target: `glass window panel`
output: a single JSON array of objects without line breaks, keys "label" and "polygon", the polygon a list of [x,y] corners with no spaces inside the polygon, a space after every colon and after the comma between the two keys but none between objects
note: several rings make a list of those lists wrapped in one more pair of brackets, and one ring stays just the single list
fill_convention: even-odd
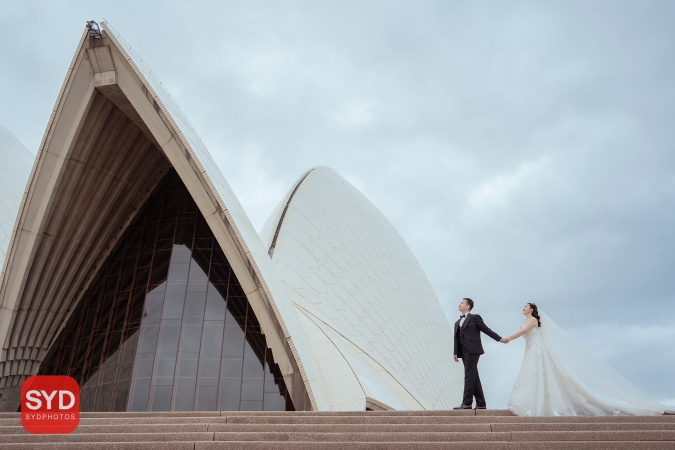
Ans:
[{"label": "glass window panel", "polygon": [[198,369],[198,353],[185,353],[181,352],[179,355],[179,366],[178,377],[196,377]]},{"label": "glass window panel", "polygon": [[132,390],[133,394],[133,398],[131,400],[131,411],[148,411],[148,404],[150,389],[150,378],[138,378],[133,381],[133,386]]},{"label": "glass window panel", "polygon": [[159,232],[157,236],[158,241],[173,240],[175,231],[176,224],[176,220],[165,220],[160,223]]},{"label": "glass window panel", "polygon": [[105,383],[99,387],[98,404],[96,410],[101,411],[110,411],[110,404],[112,395],[113,385],[112,383]]},{"label": "glass window panel", "polygon": [[193,249],[211,249],[213,240],[210,238],[195,238],[194,241]]},{"label": "glass window panel", "polygon": [[173,245],[173,251],[171,257],[171,265],[180,264],[189,264],[191,260],[191,253],[189,249],[184,245]]},{"label": "glass window panel", "polygon": [[197,385],[200,386],[208,386],[217,387],[218,385],[218,378],[211,378],[199,377],[198,380]]},{"label": "glass window panel", "polygon": [[243,376],[245,378],[264,378],[263,363],[256,354],[247,340],[245,347],[244,355]]},{"label": "glass window panel", "polygon": [[222,322],[212,321],[206,321],[204,325],[203,332],[200,358],[212,359],[216,359],[220,360],[223,335],[223,326]]},{"label": "glass window panel", "polygon": [[261,411],[262,409],[262,401],[248,401],[242,400],[240,410],[243,411]]},{"label": "glass window panel", "polygon": [[140,254],[136,263],[136,267],[139,268],[145,267],[150,265],[152,261],[153,253],[151,248],[150,250]]},{"label": "glass window panel", "polygon": [[162,313],[164,298],[164,293],[150,293],[146,295],[145,304],[145,309],[147,317],[160,317]]},{"label": "glass window panel", "polygon": [[159,333],[159,326],[147,326],[142,330],[141,341],[139,351],[141,353],[154,353],[157,345],[157,341]]},{"label": "glass window panel", "polygon": [[194,405],[196,382],[196,378],[178,378],[176,386],[176,390],[175,411],[190,411],[194,410]]},{"label": "glass window panel", "polygon": [[227,265],[211,265],[210,270],[209,279],[212,283],[221,284],[226,284],[230,276],[230,267]]},{"label": "glass window panel", "polygon": [[172,358],[160,358],[157,365],[156,372],[156,377],[168,377],[173,378],[174,376],[175,367],[176,363],[176,359]]},{"label": "glass window panel", "polygon": [[171,250],[163,250],[155,252],[154,269],[152,280],[152,287],[159,285],[167,280]]},{"label": "glass window panel", "polygon": [[263,410],[268,411],[285,411],[286,407],[286,398],[277,391],[276,393],[270,393],[266,392],[264,396]]},{"label": "glass window panel", "polygon": [[241,378],[221,378],[220,383],[220,400],[219,409],[226,411],[235,411],[239,410],[241,386]]},{"label": "glass window panel", "polygon": [[158,353],[160,358],[175,358],[177,354],[178,344],[180,333],[180,325],[176,324],[163,324],[161,328],[160,344]]},{"label": "glass window panel", "polygon": [[242,401],[245,400],[252,400],[263,401],[263,379],[259,378],[252,379],[248,379],[244,378],[242,381],[242,388],[241,397]]},{"label": "glass window panel", "polygon": [[145,377],[151,377],[152,375],[154,364],[154,353],[143,353],[145,354],[140,354],[135,364],[136,368],[136,376],[144,378]]},{"label": "glass window panel", "polygon": [[170,411],[171,407],[171,401],[173,386],[169,385],[165,385],[161,386],[153,386],[152,392],[151,411]]},{"label": "glass window panel", "polygon": [[96,329],[99,333],[103,332],[107,329],[109,322],[112,305],[114,298],[114,294],[107,294],[104,298],[100,308],[99,318]]},{"label": "glass window panel", "polygon": [[245,336],[242,328],[238,325],[227,325],[225,328],[225,334],[223,351],[222,355],[228,357],[236,357],[243,358]]},{"label": "glass window panel", "polygon": [[208,238],[212,237],[212,233],[209,226],[207,222],[204,218],[197,219],[195,234],[195,238]]},{"label": "glass window panel", "polygon": [[171,250],[173,243],[173,239],[171,238],[172,239],[167,239],[159,240],[156,242],[155,249],[158,250]]},{"label": "glass window panel", "polygon": [[207,320],[213,320],[225,317],[226,304],[223,298],[214,285],[210,284],[209,285],[207,296],[205,315]]},{"label": "glass window panel", "polygon": [[219,377],[220,371],[221,359],[205,359],[201,358],[199,366],[199,378],[214,377]]},{"label": "glass window panel", "polygon": [[131,379],[133,367],[133,362],[124,362],[126,363],[121,363],[119,372],[118,376],[118,380],[124,380]]},{"label": "glass window panel", "polygon": [[124,263],[124,267],[121,280],[119,285],[120,289],[130,289],[133,279],[133,274],[135,267],[136,259],[136,255],[129,257],[125,258]]},{"label": "glass window panel", "polygon": [[174,263],[172,262],[169,269],[169,275],[168,277],[169,283],[186,283],[189,269],[189,264],[185,263]]},{"label": "glass window panel", "polygon": [[202,411],[215,411],[217,407],[218,391],[218,387],[197,387],[197,410]]},{"label": "glass window panel", "polygon": [[82,388],[80,392],[80,407],[82,411],[93,411],[93,402],[96,390],[96,386],[87,386]]},{"label": "glass window panel", "polygon": [[231,292],[228,296],[228,300],[227,309],[231,316],[238,318],[245,318],[247,309],[247,300],[245,296],[244,297],[234,296]]},{"label": "glass window panel", "polygon": [[[202,268],[204,272],[208,273],[211,253],[211,249],[195,248],[192,253],[193,265],[196,263],[197,266]],[[202,274],[200,278],[204,281],[207,279],[206,274]],[[193,276],[191,273],[191,277]]]},{"label": "glass window panel", "polygon": [[134,289],[131,294],[130,303],[132,301],[131,310],[125,320],[127,320],[126,324],[135,328],[139,326],[138,322],[140,322],[144,305],[145,295],[145,287],[141,287],[143,288]]},{"label": "glass window panel", "polygon": [[186,288],[185,284],[169,284],[165,301],[163,316],[165,318],[182,318],[186,292]]},{"label": "glass window panel", "polygon": [[170,191],[166,193],[162,213],[162,218],[173,218],[177,216],[181,198],[181,191],[172,192]]},{"label": "glass window panel", "polygon": [[198,353],[200,349],[200,346],[202,334],[202,328],[201,324],[199,325],[183,325],[183,331],[181,337],[181,352],[193,352]]},{"label": "glass window panel", "polygon": [[[140,253],[150,253],[153,251],[156,239],[157,231],[157,222],[153,220],[153,222],[145,224],[144,234],[140,249]],[[147,265],[146,263],[141,265]]]},{"label": "glass window panel", "polygon": [[188,292],[199,293],[205,293],[207,292],[207,288],[208,286],[206,282],[204,282],[198,281],[200,282],[188,282],[188,286],[187,288]]},{"label": "glass window panel", "polygon": [[242,374],[242,368],[243,358],[231,358],[223,357],[221,360],[221,377],[226,378],[240,378]]},{"label": "glass window panel", "polygon": [[278,383],[275,383],[275,379],[274,374],[270,373],[269,366],[266,361],[265,366],[265,386],[264,388],[265,392],[278,392],[279,390]]},{"label": "glass window panel", "polygon": [[113,276],[119,274],[122,262],[122,258],[114,258],[114,257],[109,260],[109,263],[107,267],[107,272],[108,276]]},{"label": "glass window panel", "polygon": [[114,395],[112,401],[114,403],[111,407],[111,411],[125,411],[127,408],[127,402],[129,394],[129,390],[130,380],[124,380],[116,383],[115,386]]},{"label": "glass window panel", "polygon": [[203,293],[188,292],[186,298],[185,316],[192,316],[203,317],[205,309],[206,295]]},{"label": "glass window panel", "polygon": [[193,238],[195,221],[194,219],[186,218],[182,218],[178,220],[178,221],[175,239],[175,244],[183,244],[191,247],[193,242]]}]

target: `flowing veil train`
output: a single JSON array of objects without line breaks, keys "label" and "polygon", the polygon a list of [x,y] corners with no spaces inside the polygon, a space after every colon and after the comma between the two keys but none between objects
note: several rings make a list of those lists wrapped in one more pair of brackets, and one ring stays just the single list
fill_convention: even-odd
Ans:
[{"label": "flowing veil train", "polygon": [[667,411],[665,406],[649,397],[627,380],[609,365],[588,351],[585,346],[568,335],[540,310],[541,327],[535,327],[524,335],[527,344],[523,364],[509,402],[509,409],[519,415],[660,415]]}]

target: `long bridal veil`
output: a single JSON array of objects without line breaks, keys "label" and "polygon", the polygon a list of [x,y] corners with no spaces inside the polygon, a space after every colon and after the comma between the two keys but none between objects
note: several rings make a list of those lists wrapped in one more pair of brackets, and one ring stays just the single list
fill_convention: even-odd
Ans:
[{"label": "long bridal veil", "polygon": [[543,389],[559,389],[577,415],[660,415],[667,411],[665,406],[649,397],[627,380],[609,365],[588,351],[585,346],[568,335],[562,330],[545,314],[540,311],[541,319],[540,333],[546,356],[550,359],[550,367],[556,371],[555,377],[546,377],[556,380],[556,386],[547,386]]}]

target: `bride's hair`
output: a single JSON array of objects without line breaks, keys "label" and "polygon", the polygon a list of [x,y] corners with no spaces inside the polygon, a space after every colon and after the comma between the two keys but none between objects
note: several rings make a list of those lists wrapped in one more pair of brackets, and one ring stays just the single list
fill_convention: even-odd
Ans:
[{"label": "bride's hair", "polygon": [[537,319],[538,323],[538,327],[541,327],[541,322],[537,307],[535,303],[526,303],[531,307],[532,311],[532,316]]}]

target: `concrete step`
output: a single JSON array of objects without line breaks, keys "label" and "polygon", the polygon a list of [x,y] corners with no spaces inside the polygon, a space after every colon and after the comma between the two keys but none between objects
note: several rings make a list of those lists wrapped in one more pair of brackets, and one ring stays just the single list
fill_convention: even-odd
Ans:
[{"label": "concrete step", "polygon": [[675,431],[653,430],[647,431],[563,431],[565,432],[554,431],[511,432],[510,441],[519,442],[566,441],[671,441],[675,442]]},{"label": "concrete step", "polygon": [[[490,424],[491,430],[503,432],[510,431],[521,431],[525,432],[534,431],[594,431],[649,430],[675,430],[675,423],[652,423],[648,422],[646,423],[506,423],[497,423]],[[212,431],[218,431],[217,428]]]},{"label": "concrete step", "polygon": [[29,434],[0,434],[0,444],[21,443],[54,443],[77,442],[102,443],[124,442],[128,443],[143,442],[180,442],[213,441],[215,432],[195,432],[173,433],[167,432],[165,433],[75,433],[61,435]]},{"label": "concrete step", "polygon": [[435,433],[413,432],[400,432],[358,433],[313,433],[271,432],[252,432],[248,433],[216,433],[214,441],[260,441],[283,442],[398,442],[416,443],[421,442],[483,442],[506,441],[510,440],[510,433],[474,432],[441,432]]},{"label": "concrete step", "polygon": [[41,443],[19,444],[0,444],[0,449],[35,450],[45,450],[49,449],[60,450],[196,450],[379,450],[438,450],[442,449],[457,450],[590,450],[671,450],[675,449],[675,443],[669,442],[527,442],[514,443],[502,442],[457,442],[449,443],[431,442],[411,443],[371,442],[367,443],[343,442],[334,443],[308,442],[262,442],[258,441],[244,442],[221,442],[149,442],[127,443]]},{"label": "concrete step", "polygon": [[[208,432],[209,424],[125,424],[123,425],[79,425],[73,434],[102,433],[114,433],[118,434],[125,433],[157,433],[180,432]],[[14,426],[12,427],[0,427],[0,435],[15,434],[23,434],[27,433],[22,426]]]},{"label": "concrete step", "polygon": [[[191,416],[183,417],[176,415],[146,417],[133,415],[125,416],[114,415],[98,417],[82,417],[80,423],[84,425],[107,424],[193,424],[197,423],[222,424],[302,424],[405,424],[534,424],[554,423],[558,424],[581,423],[587,424],[594,423],[654,423],[675,424],[675,416],[620,416],[590,417],[527,417],[505,416],[370,416],[321,415],[317,416],[283,416],[279,415],[271,416],[249,415],[223,416]],[[17,416],[12,418],[0,418],[0,426],[20,426],[21,419]]]},{"label": "concrete step", "polygon": [[578,416],[572,417],[528,417],[506,416],[409,416],[405,417],[391,416],[370,416],[366,415],[358,416],[275,416],[264,417],[249,415],[243,416],[227,416],[227,423],[294,424],[320,424],[324,423],[347,424],[437,424],[466,423],[675,423],[675,416],[604,416],[582,417]]},{"label": "concrete step", "polygon": [[508,450],[508,442],[456,442],[450,443],[432,442],[404,443],[386,442],[334,442],[265,442],[257,441],[241,442],[223,441],[215,442],[169,442],[153,443],[149,442],[137,443],[40,443],[18,444],[0,444],[0,449],[33,450],[129,450],[315,450],[412,450],[439,450],[443,449],[458,450]]},{"label": "concrete step", "polygon": [[434,411],[317,413],[309,412],[181,412],[159,413],[83,413],[79,428],[70,435],[30,435],[22,428],[19,413],[0,414],[0,449],[16,449],[169,450],[200,450],[223,449],[261,450],[274,449],[280,450],[423,449],[518,449],[522,450],[559,449],[605,450],[675,449],[675,416],[543,417],[518,417],[505,410],[480,411]]}]

